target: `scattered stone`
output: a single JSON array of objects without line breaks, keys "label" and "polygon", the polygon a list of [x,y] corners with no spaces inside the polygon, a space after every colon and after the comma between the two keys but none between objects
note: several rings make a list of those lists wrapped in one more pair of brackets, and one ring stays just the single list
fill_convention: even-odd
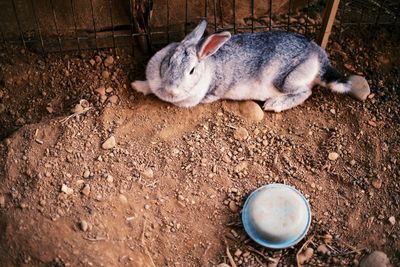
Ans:
[{"label": "scattered stone", "polygon": [[394,216],[390,216],[388,219],[388,220],[391,225],[395,225],[396,221],[395,217]]},{"label": "scattered stone", "polygon": [[87,222],[88,221],[82,220],[80,223],[80,227],[83,232],[86,232],[88,230],[89,226]]},{"label": "scattered stone", "polygon": [[303,252],[298,255],[298,262],[301,266],[302,265],[307,262],[311,259],[314,253],[314,250],[312,248],[308,248]]},{"label": "scattered stone", "polygon": [[350,162],[350,165],[353,166],[357,163],[356,162],[353,158]]},{"label": "scattered stone", "polygon": [[249,135],[248,131],[245,128],[241,127],[240,127],[235,130],[233,135],[236,140],[242,141],[247,139]]},{"label": "scattered stone", "polygon": [[369,255],[365,257],[361,260],[360,267],[387,267],[391,266],[389,259],[385,253],[380,251],[374,251]]},{"label": "scattered stone", "polygon": [[113,88],[111,87],[107,87],[105,90],[106,93],[111,93],[113,90]]},{"label": "scattered stone", "polygon": [[102,148],[105,149],[111,149],[115,147],[116,143],[115,137],[113,136],[109,137],[102,145]]},{"label": "scattered stone", "polygon": [[84,179],[85,178],[89,178],[90,174],[90,171],[87,169],[86,169],[83,174]]},{"label": "scattered stone", "polygon": [[154,173],[152,169],[150,168],[146,168],[142,173],[142,175],[146,178],[152,179],[154,177]]},{"label": "scattered stone", "polygon": [[359,100],[362,101],[366,100],[368,96],[370,93],[370,89],[369,85],[367,81],[364,77],[357,75],[353,75],[349,77],[349,81],[351,82],[352,89],[351,87],[350,95]]},{"label": "scattered stone", "polygon": [[377,189],[380,189],[382,185],[382,180],[380,179],[374,179],[372,182],[373,187]]},{"label": "scattered stone", "polygon": [[245,101],[242,103],[240,103],[239,110],[240,114],[245,118],[252,121],[259,122],[263,120],[264,116],[264,112],[258,104],[253,101]]},{"label": "scattered stone", "polygon": [[5,206],[5,196],[1,195],[0,196],[0,208],[4,208]]},{"label": "scattered stone", "polygon": [[128,201],[125,195],[121,194],[119,194],[118,198],[121,203],[123,204],[127,204],[128,202]]},{"label": "scattered stone", "polygon": [[368,124],[373,127],[376,127],[377,125],[375,121],[370,120],[369,122],[368,120]]},{"label": "scattered stone", "polygon": [[90,59],[89,62],[93,67],[96,63],[97,62],[93,59]]},{"label": "scattered stone", "polygon": [[82,194],[86,196],[89,196],[91,189],[89,184],[85,184],[82,190],[81,191]]},{"label": "scattered stone", "polygon": [[117,104],[119,99],[118,100],[118,96],[116,95],[112,95],[114,96],[111,96],[108,98],[109,102],[113,104]]},{"label": "scattered stone", "polygon": [[242,255],[242,251],[239,249],[237,249],[234,254],[236,257],[240,257]]},{"label": "scattered stone", "polygon": [[102,86],[100,87],[95,90],[100,96],[104,96],[106,94],[106,90],[104,86]]},{"label": "scattered stone", "polygon": [[[54,111],[54,110],[51,106],[47,106],[46,109],[48,113],[52,114]],[[1,112],[1,107],[0,109],[0,114]]]},{"label": "scattered stone", "polygon": [[4,104],[0,103],[0,114],[4,112],[6,110],[6,106]]},{"label": "scattered stone", "polygon": [[236,166],[234,169],[235,173],[239,173],[243,171],[248,167],[248,163],[246,161],[242,161],[244,162],[241,162],[237,165]]},{"label": "scattered stone", "polygon": [[335,152],[331,152],[328,154],[328,158],[330,161],[334,161],[338,159],[339,155],[339,154]]},{"label": "scattered stone", "polygon": [[230,210],[235,213],[238,211],[238,208],[235,202],[234,201],[230,201],[228,205]]},{"label": "scattered stone", "polygon": [[332,239],[333,241],[333,236],[330,234],[325,234],[322,238],[324,243],[327,244],[331,243]]},{"label": "scattered stone", "polygon": [[101,57],[98,55],[96,55],[95,58],[96,63],[101,63],[102,61]]},{"label": "scattered stone", "polygon": [[106,70],[105,69],[102,73],[102,78],[104,79],[108,79],[110,75],[110,73]]},{"label": "scattered stone", "polygon": [[107,174],[107,178],[106,179],[108,183],[113,183],[113,181],[114,181],[112,176],[109,174]]},{"label": "scattered stone", "polygon": [[[264,112],[258,104],[253,101],[241,101],[239,102],[225,102],[223,103],[223,107],[224,111],[230,112],[235,114],[245,119],[250,121],[259,122],[263,120],[264,116]],[[220,116],[224,115],[221,112],[219,116]]]},{"label": "scattered stone", "polygon": [[63,184],[62,183],[61,191],[66,194],[69,195],[73,193],[73,189],[68,187],[67,185]]},{"label": "scattered stone", "polygon": [[325,253],[326,255],[329,251],[328,247],[324,244],[322,244],[318,246],[317,251],[318,252],[325,255]]},{"label": "scattered stone", "polygon": [[105,60],[104,61],[104,66],[106,67],[111,66],[114,62],[114,58],[111,56],[107,56]]},{"label": "scattered stone", "polygon": [[147,211],[148,210],[150,209],[150,205],[149,204],[145,204],[144,207]]}]

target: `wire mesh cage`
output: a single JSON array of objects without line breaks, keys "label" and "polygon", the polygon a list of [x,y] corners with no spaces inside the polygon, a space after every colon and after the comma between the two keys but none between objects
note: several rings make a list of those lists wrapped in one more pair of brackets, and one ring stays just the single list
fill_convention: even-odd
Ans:
[{"label": "wire mesh cage", "polygon": [[[235,33],[274,30],[295,31],[314,39],[320,35],[323,24],[324,9],[330,1],[294,0],[277,1],[273,0],[206,0],[202,1],[186,0],[161,0],[157,1],[145,0],[68,0],[61,1],[48,0],[5,0],[0,2],[0,25],[1,37],[4,45],[20,44],[38,52],[67,51],[108,48],[133,48],[137,47],[144,51],[152,47],[181,39],[202,17],[206,17],[209,22],[208,32],[227,30]],[[384,25],[398,26],[400,5],[399,1],[357,0],[340,0],[338,15],[335,21],[335,31],[344,31],[351,27],[363,25]]]}]

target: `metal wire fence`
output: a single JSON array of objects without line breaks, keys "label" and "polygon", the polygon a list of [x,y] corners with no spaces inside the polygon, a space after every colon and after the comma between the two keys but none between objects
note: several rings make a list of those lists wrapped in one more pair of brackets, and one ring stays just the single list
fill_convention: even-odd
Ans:
[{"label": "metal wire fence", "polygon": [[[298,0],[206,0],[202,1],[188,0],[160,0],[156,1],[148,0],[1,0],[0,5],[0,32],[3,44],[7,46],[17,44],[39,52],[68,51],[78,51],[87,49],[118,48],[123,48],[147,50],[155,46],[179,40],[194,27],[201,17],[206,17],[209,22],[208,32],[227,30],[235,33],[274,30],[296,31],[315,39],[320,34],[326,1]],[[400,2],[393,0],[341,0],[334,26],[335,31],[344,31],[352,27],[379,25],[399,26]]]}]

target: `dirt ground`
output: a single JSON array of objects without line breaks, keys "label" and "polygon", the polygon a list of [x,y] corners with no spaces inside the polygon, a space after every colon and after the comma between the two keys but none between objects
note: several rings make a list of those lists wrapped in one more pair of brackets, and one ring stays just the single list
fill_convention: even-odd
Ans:
[{"label": "dirt ground", "polygon": [[[392,31],[382,29],[372,35],[334,36],[328,50],[335,66],[346,73],[356,73],[366,76],[373,92],[364,103],[345,95],[338,95],[317,87],[312,97],[299,107],[277,114],[265,112],[260,119],[260,103],[223,101],[188,109],[178,108],[150,96],[146,97],[130,90],[129,81],[143,77],[145,62],[134,65],[129,53],[119,50],[116,56],[109,51],[40,56],[17,47],[0,49],[0,230],[0,266],[216,266],[221,263],[242,266],[296,266],[296,253],[312,248],[315,252],[303,266],[358,266],[364,256],[375,250],[385,251],[394,267],[400,265],[399,217],[400,197],[400,118],[399,39]],[[260,247],[246,235],[241,224],[241,207],[248,194],[260,186],[273,182],[286,183],[299,189],[310,201],[313,219],[309,233],[302,242],[289,249],[273,250]],[[337,153],[337,160],[329,160],[328,153]]]}]

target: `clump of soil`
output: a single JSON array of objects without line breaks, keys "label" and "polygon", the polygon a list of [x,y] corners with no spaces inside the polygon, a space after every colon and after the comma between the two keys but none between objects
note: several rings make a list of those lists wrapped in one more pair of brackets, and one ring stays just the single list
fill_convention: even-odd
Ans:
[{"label": "clump of soil", "polygon": [[[393,264],[399,264],[399,159],[400,151],[399,128],[400,112],[398,55],[395,44],[388,36],[374,40],[367,46],[361,46],[362,40],[354,37],[331,43],[330,51],[336,67],[366,76],[373,92],[365,102],[358,102],[348,96],[334,94],[319,88],[303,105],[282,113],[265,113],[263,119],[254,103],[223,101],[190,109],[178,108],[150,96],[145,97],[130,90],[128,74],[132,69],[131,58],[122,52],[114,56],[108,51],[92,54],[40,56],[12,48],[0,54],[1,70],[0,105],[1,137],[6,137],[0,145],[0,261],[6,266],[87,266],[216,266],[222,263],[240,266],[291,266],[300,258],[307,266],[337,266],[358,265],[364,255],[378,249],[385,252]],[[312,207],[313,219],[309,233],[300,244],[285,250],[266,249],[253,242],[244,232],[240,217],[241,208],[248,194],[260,186],[275,182],[291,184],[305,194]],[[145,66],[140,65],[134,74],[139,77]],[[253,113],[245,112],[251,105]]]}]

